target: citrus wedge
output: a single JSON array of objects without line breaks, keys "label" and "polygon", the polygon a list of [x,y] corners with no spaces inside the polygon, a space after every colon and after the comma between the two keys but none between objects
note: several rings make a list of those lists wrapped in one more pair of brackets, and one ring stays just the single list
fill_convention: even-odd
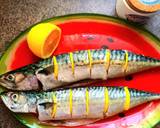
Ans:
[{"label": "citrus wedge", "polygon": [[36,25],[33,27],[32,27],[27,36],[27,39],[28,45],[31,51],[37,56],[41,58],[47,58],[51,56],[54,51],[57,47],[59,43],[61,35],[61,29],[57,26],[53,24],[49,23],[43,23]]}]

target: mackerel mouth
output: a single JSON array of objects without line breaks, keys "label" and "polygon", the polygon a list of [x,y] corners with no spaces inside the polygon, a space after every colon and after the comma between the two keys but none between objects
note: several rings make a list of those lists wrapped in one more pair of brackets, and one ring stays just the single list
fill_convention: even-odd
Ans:
[{"label": "mackerel mouth", "polygon": [[4,82],[4,81],[0,79],[0,84],[3,88],[4,87],[8,89],[13,89],[9,86],[10,85]]},{"label": "mackerel mouth", "polygon": [[5,105],[5,107],[6,105],[8,109],[12,111],[12,109],[6,104],[8,104],[8,100],[6,99],[5,92],[2,92],[0,95],[0,97]]}]

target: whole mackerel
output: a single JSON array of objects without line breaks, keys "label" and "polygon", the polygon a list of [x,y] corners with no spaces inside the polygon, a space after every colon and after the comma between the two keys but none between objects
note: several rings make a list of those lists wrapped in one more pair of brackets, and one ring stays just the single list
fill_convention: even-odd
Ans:
[{"label": "whole mackerel", "polygon": [[142,91],[140,91],[133,89],[129,89],[126,87],[112,87],[92,86],[94,87],[89,87],[71,88],[62,90],[43,92],[8,92],[1,95],[1,97],[6,106],[12,111],[18,113],[34,113],[38,114],[40,122],[54,121],[52,123],[54,126],[57,123],[61,125],[71,126],[72,125],[80,125],[94,122],[98,120],[106,118],[112,116],[139,105],[145,103],[149,101],[160,99],[160,95]]},{"label": "whole mackerel", "polygon": [[131,52],[123,50],[96,49],[98,50],[85,50],[73,52],[68,53],[55,56],[52,57],[27,66],[14,71],[12,71],[1,76],[0,77],[0,85],[1,85],[9,89],[16,90],[38,90],[42,88],[42,90],[46,90],[69,84],[75,82],[82,80],[89,79],[101,79],[105,80],[108,78],[122,77],[126,75],[130,74],[149,69],[160,66],[160,60],[153,58],[135,54]]}]

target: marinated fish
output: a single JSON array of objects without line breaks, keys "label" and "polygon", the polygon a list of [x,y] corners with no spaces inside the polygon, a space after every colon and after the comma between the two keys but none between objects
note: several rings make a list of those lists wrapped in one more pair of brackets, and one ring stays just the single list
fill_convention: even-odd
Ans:
[{"label": "marinated fish", "polygon": [[1,95],[1,97],[6,106],[12,111],[18,113],[37,113],[40,122],[44,122],[51,121],[53,125],[63,125],[67,126],[78,125],[83,125],[88,123],[92,123],[98,120],[106,118],[117,114],[139,105],[145,103],[149,101],[160,99],[160,94],[155,94],[147,92],[135,90],[136,89],[130,89],[126,87],[111,87],[94,86],[90,87],[81,87],[77,88],[62,89],[54,91],[42,92],[8,92]]},{"label": "marinated fish", "polygon": [[101,79],[106,80],[107,78],[111,78],[122,77],[126,75],[134,73],[152,68],[160,66],[160,60],[153,58],[135,54],[131,52],[122,50],[96,49],[98,50],[84,50],[80,51],[72,52],[65,54],[58,55],[38,62],[5,74],[0,76],[0,85],[1,85],[9,89],[16,90],[46,90],[58,87],[63,85],[67,85],[74,82],[87,79]]}]

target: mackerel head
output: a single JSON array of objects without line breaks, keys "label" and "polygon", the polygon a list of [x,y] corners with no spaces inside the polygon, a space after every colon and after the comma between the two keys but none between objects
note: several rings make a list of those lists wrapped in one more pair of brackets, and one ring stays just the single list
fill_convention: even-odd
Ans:
[{"label": "mackerel head", "polygon": [[3,101],[6,105],[11,111],[21,113],[21,112],[26,113],[36,113],[37,111],[37,104],[41,103],[42,104],[47,102],[48,103],[52,101],[51,93],[42,92],[38,93],[40,92],[6,92],[8,93],[4,92],[1,95],[1,97]]},{"label": "mackerel head", "polygon": [[40,90],[42,88],[42,84],[41,83],[38,79],[37,74],[43,72],[45,74],[48,72],[45,69],[50,66],[48,60],[51,60],[49,59],[42,60],[44,59],[40,60],[39,62],[32,64],[26,66],[9,72],[1,75],[0,78],[0,85],[1,85],[6,88],[8,89],[15,90]]},{"label": "mackerel head", "polygon": [[0,76],[0,85],[1,85],[8,89],[17,90],[35,90],[39,88],[39,85],[38,80],[35,74],[35,71],[38,70],[38,66],[37,68],[36,65],[28,65],[28,66],[21,68],[20,69],[9,72]]}]

